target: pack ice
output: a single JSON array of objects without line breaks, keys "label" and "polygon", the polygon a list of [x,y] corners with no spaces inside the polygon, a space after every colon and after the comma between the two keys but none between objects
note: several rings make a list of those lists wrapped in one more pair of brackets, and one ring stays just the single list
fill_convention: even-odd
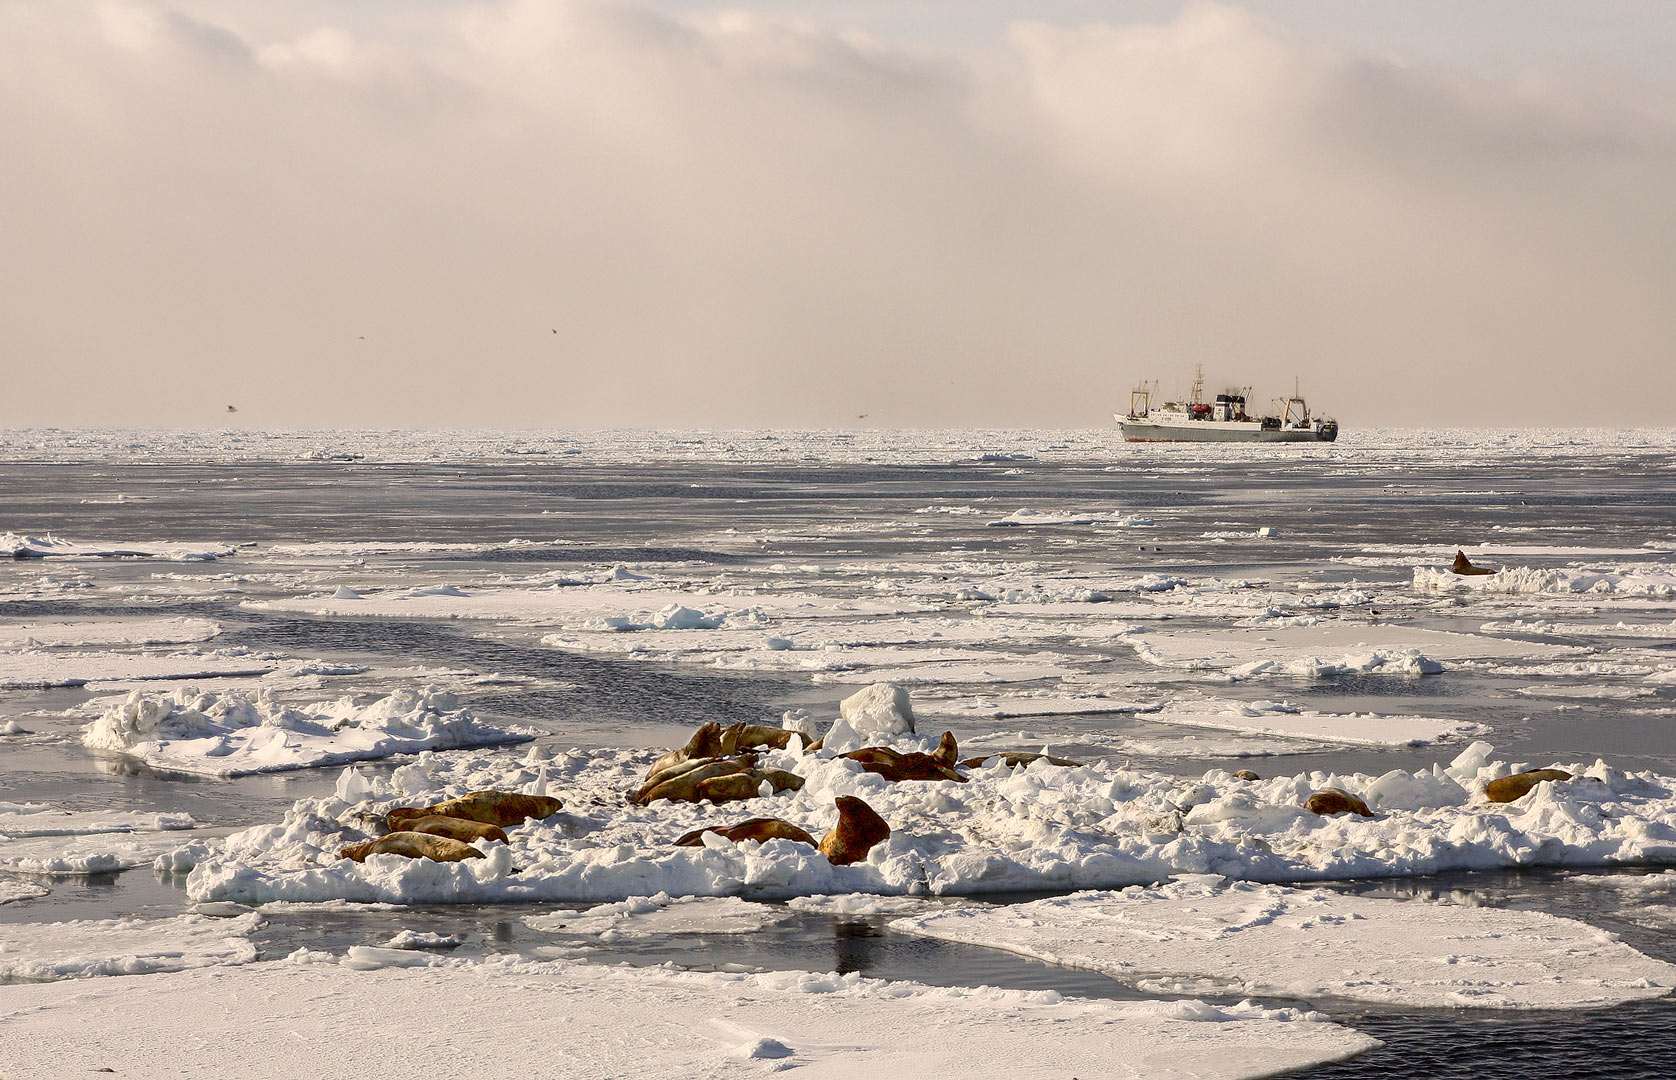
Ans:
[{"label": "pack ice", "polygon": [[262,690],[253,697],[236,692],[205,692],[183,687],[167,693],[134,691],[86,727],[82,742],[89,748],[133,757],[157,769],[225,777],[332,765],[422,751],[522,742],[533,736],[491,726],[476,719],[452,694],[433,686],[419,690],[405,688],[363,705],[351,697],[294,707],[279,704]]},{"label": "pack ice", "polygon": [[[684,1075],[739,1080],[784,1070],[816,1080],[843,1080],[863,1068],[872,1080],[988,1080],[999,1072],[1024,1080],[1182,1076],[1221,1080],[1264,1076],[1352,1056],[1378,1042],[1306,1011],[1188,1001],[1124,1003],[1067,998],[1051,991],[951,988],[795,971],[754,974],[703,973],[494,958],[484,963],[424,957],[417,967],[358,970],[306,953],[297,963],[277,962],[75,984],[0,987],[0,1067],[11,1080],[46,1080],[119,1066],[123,1077],[170,1080],[190,1068],[210,1067],[223,1080],[292,1076],[437,1076],[439,1063],[455,1063],[476,1080],[526,1080],[533,1075],[562,1075],[569,1080],[656,1080]],[[423,1038],[414,1038],[414,1018],[435,1017],[439,1002],[494,1002],[486,1022],[424,1023]],[[88,1016],[121,1016],[122,1023],[88,1024]]]},{"label": "pack ice", "polygon": [[1577,921],[1539,912],[1354,896],[1335,892],[1225,881],[1219,877],[1190,877],[1157,887],[1082,893],[1012,906],[943,910],[893,921],[892,929],[1015,952],[1058,964],[1094,970],[1155,990],[1299,997],[1319,1003],[1322,996],[1413,1007],[1583,1008],[1664,995],[1676,987],[1676,966],[1649,958],[1603,931]]},{"label": "pack ice", "polygon": [[[1445,767],[1345,775],[1316,771],[1249,782],[1218,769],[1190,779],[1103,762],[1065,768],[1040,760],[1014,769],[997,758],[967,773],[967,782],[892,783],[831,752],[802,753],[797,739],[788,750],[762,752],[760,767],[788,770],[806,779],[801,790],[724,805],[660,802],[643,807],[626,800],[655,754],[648,751],[576,750],[548,759],[535,750],[521,761],[506,753],[429,755],[373,780],[347,772],[335,796],[298,801],[282,822],[243,830],[192,862],[187,891],[195,900],[351,900],[401,903],[501,901],[613,901],[654,895],[777,898],[835,893],[970,895],[1007,890],[1117,888],[1198,872],[1265,882],[1294,882],[1536,865],[1591,866],[1669,862],[1676,857],[1676,781],[1651,773],[1623,773],[1601,762],[1565,766],[1573,781],[1539,784],[1514,804],[1489,803],[1484,783],[1517,770],[1479,741]],[[337,858],[339,848],[382,830],[385,811],[488,788],[560,795],[566,810],[509,831],[509,844],[486,844],[486,859],[446,864],[381,855],[359,863]],[[860,863],[835,867],[810,846],[783,840],[731,842],[715,836],[696,849],[672,846],[686,831],[761,816],[779,816],[817,835],[832,827],[839,795],[859,796],[883,816],[894,831]],[[1320,816],[1303,807],[1311,792],[1340,787],[1364,797],[1377,816]],[[892,741],[900,749],[931,749],[930,736],[905,734]]]}]

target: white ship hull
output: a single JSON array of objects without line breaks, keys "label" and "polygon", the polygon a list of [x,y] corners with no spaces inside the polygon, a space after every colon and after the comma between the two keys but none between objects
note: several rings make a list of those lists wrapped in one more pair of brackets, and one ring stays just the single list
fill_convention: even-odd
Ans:
[{"label": "white ship hull", "polygon": [[1133,418],[1115,415],[1124,440],[1130,442],[1330,442],[1337,438],[1337,425],[1330,422],[1304,427],[1264,427],[1257,421],[1180,420],[1164,421],[1147,418]]}]

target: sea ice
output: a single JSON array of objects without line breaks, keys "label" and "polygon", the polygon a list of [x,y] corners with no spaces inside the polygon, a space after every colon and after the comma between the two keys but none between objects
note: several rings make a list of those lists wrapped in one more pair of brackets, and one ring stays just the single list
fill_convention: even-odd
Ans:
[{"label": "sea ice", "polygon": [[296,707],[281,705],[260,690],[253,698],[234,692],[201,694],[188,687],[164,694],[135,691],[88,726],[83,737],[84,746],[136,758],[155,768],[224,777],[333,765],[433,750],[529,741],[532,735],[488,726],[460,707],[455,696],[433,686],[418,690],[406,688],[362,706],[351,697]]},{"label": "sea ice", "polygon": [[0,876],[0,904],[9,903],[39,898],[50,894],[49,888],[34,882],[9,876]]},{"label": "sea ice", "polygon": [[655,895],[595,906],[584,913],[564,912],[526,918],[525,923],[533,929],[545,932],[595,937],[608,941],[624,937],[648,937],[678,934],[740,934],[756,932],[790,917],[785,909],[729,897],[689,897],[671,898],[666,892]]},{"label": "sea ice", "polygon": [[1545,569],[1520,566],[1500,568],[1496,574],[1465,576],[1430,567],[1414,567],[1412,582],[1414,589],[1422,592],[1498,594],[1508,595],[1549,593],[1560,594],[1588,594],[1605,598],[1630,597],[1663,600],[1676,599],[1676,572],[1663,569],[1638,568],[1603,571],[1584,569]]},{"label": "sea ice", "polygon": [[193,617],[152,617],[150,618],[29,621],[0,626],[0,649],[33,649],[46,647],[175,644],[205,641],[221,633],[221,626],[213,620]]},{"label": "sea ice", "polygon": [[[680,1076],[743,1080],[786,1067],[811,1080],[844,1080],[862,1066],[871,1080],[988,1080],[1003,1062],[1005,1075],[1022,1080],[1188,1076],[1209,1080],[1261,1077],[1352,1056],[1378,1041],[1299,1010],[1177,1002],[1112,1002],[1067,998],[1050,991],[950,988],[794,971],[759,974],[701,973],[555,962],[467,961],[421,956],[427,966],[357,971],[306,952],[292,961],[60,986],[0,986],[0,1067],[11,1080],[49,1080],[115,1067],[132,1080],[166,1080],[199,1070],[229,1080],[289,1075],[336,1078],[435,1075],[439,1062],[457,1063],[476,1080],[528,1080],[558,1036],[566,1080],[644,1080]],[[432,1016],[443,1001],[494,1003],[486,1023],[424,1023],[424,1038],[412,1038],[416,1017]],[[121,1023],[88,1024],[88,1016],[121,1016]]]},{"label": "sea ice", "polygon": [[178,561],[210,561],[233,554],[237,549],[237,545],[169,542],[106,543],[69,541],[50,535],[38,537],[9,532],[0,535],[0,557],[23,558],[65,557],[107,557],[156,558]]},{"label": "sea ice", "polygon": [[[1676,861],[1676,780],[1648,773],[1624,773],[1605,764],[1551,762],[1576,776],[1570,783],[1542,783],[1514,804],[1484,802],[1483,784],[1527,765],[1496,760],[1489,744],[1475,741],[1450,764],[1375,776],[1314,771],[1247,782],[1216,768],[1197,777],[1180,777],[1097,760],[1078,767],[992,765],[967,771],[967,782],[889,782],[832,753],[764,750],[760,763],[805,777],[803,789],[720,806],[660,801],[644,808],[623,802],[656,754],[648,751],[576,750],[537,762],[502,752],[425,755],[385,776],[363,778],[350,802],[337,796],[300,800],[280,822],[234,833],[193,861],[186,891],[196,901],[554,902],[616,901],[653,895],[775,898],[834,893],[965,895],[1028,889],[1118,888],[1196,872],[1274,883],[1526,866],[1647,865]],[[390,806],[421,805],[477,789],[535,790],[564,797],[567,809],[548,820],[509,829],[510,844],[487,846],[488,858],[448,864],[380,855],[360,864],[336,857],[341,846],[363,839]],[[689,830],[771,814],[820,836],[833,825],[839,795],[860,796],[889,822],[893,833],[861,862],[837,867],[806,843],[710,840],[698,847],[675,847],[674,840]],[[1312,791],[1335,786],[1363,796],[1378,816],[1320,816],[1303,807]],[[930,750],[930,735],[895,739],[898,749]]]},{"label": "sea ice", "polygon": [[79,686],[91,683],[192,679],[264,675],[278,667],[278,661],[263,657],[217,653],[179,653],[167,655],[109,652],[70,652],[29,650],[0,652],[0,689]]},{"label": "sea ice", "polygon": [[1437,742],[1474,737],[1486,733],[1488,728],[1473,722],[1427,717],[1369,714],[1336,714],[1308,711],[1281,703],[1262,701],[1249,703],[1209,702],[1198,705],[1173,706],[1145,714],[1145,720],[1156,722],[1344,744],[1390,746],[1421,746]]},{"label": "sea ice", "polygon": [[0,979],[39,982],[113,975],[129,975],[255,962],[259,953],[248,937],[263,923],[259,914],[251,913],[229,919],[190,914],[167,919],[134,918],[46,923],[8,923],[0,935]]},{"label": "sea ice", "polygon": [[1219,670],[1236,678],[1267,674],[1325,675],[1364,672],[1431,674],[1442,670],[1439,660],[1535,658],[1573,654],[1578,650],[1562,646],[1392,625],[1336,623],[1332,625],[1262,627],[1210,634],[1156,632],[1128,639],[1141,659],[1154,664],[1196,670]]},{"label": "sea ice", "polygon": [[1156,979],[1213,980],[1231,993],[1303,999],[1343,998],[1409,1007],[1588,1008],[1665,995],[1676,987],[1676,966],[1649,958],[1592,925],[1540,912],[1377,898],[1195,877],[1149,888],[1078,894],[1011,906],[943,910],[894,921],[894,930],[997,948],[1137,982]]}]

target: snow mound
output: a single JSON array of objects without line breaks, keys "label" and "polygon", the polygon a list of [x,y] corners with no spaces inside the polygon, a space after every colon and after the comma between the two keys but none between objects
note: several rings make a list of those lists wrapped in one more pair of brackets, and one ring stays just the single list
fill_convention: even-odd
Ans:
[{"label": "snow mound", "polygon": [[1412,583],[1415,591],[1440,593],[1463,592],[1510,595],[1552,593],[1666,599],[1676,598],[1676,573],[1643,569],[1604,571],[1581,569],[1544,569],[1528,567],[1504,567],[1494,574],[1466,576],[1430,567],[1414,567]]},{"label": "snow mound", "polygon": [[252,698],[236,692],[204,693],[183,686],[170,693],[134,692],[84,729],[84,746],[136,758],[158,769],[224,777],[325,766],[419,752],[526,741],[532,736],[486,725],[459,706],[456,696],[430,685],[422,690],[403,689],[365,705],[357,705],[352,697],[293,708],[273,701],[264,691]]},{"label": "snow mound", "polygon": [[879,682],[870,685],[844,699],[840,704],[840,717],[854,733],[865,739],[888,739],[900,734],[911,734],[915,732],[915,719],[908,691],[900,686],[885,682]]},{"label": "snow mound", "polygon": [[1352,999],[1406,1007],[1589,1008],[1666,995],[1676,986],[1676,966],[1649,958],[1593,926],[1546,913],[1376,898],[1195,877],[1161,886],[1071,895],[1014,906],[946,910],[895,921],[891,928],[946,940],[984,945],[1131,980],[1212,980],[1235,993],[1283,997]]}]

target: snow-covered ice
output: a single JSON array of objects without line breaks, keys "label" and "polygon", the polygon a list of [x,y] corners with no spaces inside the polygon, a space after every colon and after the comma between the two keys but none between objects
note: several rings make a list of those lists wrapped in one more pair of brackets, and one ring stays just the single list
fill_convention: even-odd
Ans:
[{"label": "snow-covered ice", "polygon": [[177,644],[204,641],[219,635],[222,627],[214,620],[196,617],[144,617],[123,619],[91,618],[72,620],[21,621],[0,625],[0,649],[32,649],[44,647]]},{"label": "snow-covered ice", "polygon": [[229,919],[190,914],[164,919],[133,918],[45,923],[9,923],[0,928],[0,980],[49,981],[115,975],[135,975],[212,966],[254,963],[259,953],[249,937],[262,923],[262,917],[254,912]]},{"label": "snow-covered ice", "polygon": [[1488,733],[1485,726],[1469,721],[1398,715],[1322,713],[1275,701],[1246,702],[1209,702],[1168,707],[1142,715],[1147,721],[1354,745],[1395,746],[1420,746],[1442,741],[1459,740]]},{"label": "snow-covered ice", "polygon": [[[654,755],[646,751],[573,751],[546,761],[483,753],[426,755],[386,776],[359,781],[349,797],[300,800],[282,822],[245,829],[193,858],[186,889],[195,901],[347,900],[407,903],[497,901],[614,901],[657,894],[767,898],[834,893],[966,895],[1025,889],[1116,888],[1196,872],[1273,883],[1525,866],[1646,865],[1676,860],[1676,779],[1585,763],[1556,763],[1576,779],[1540,785],[1515,804],[1485,803],[1482,784],[1520,769],[1477,741],[1445,767],[1345,775],[1317,771],[1247,782],[1216,768],[1199,777],[1180,777],[1099,761],[1072,768],[1038,762],[1014,768],[995,760],[968,773],[968,782],[890,783],[829,752],[764,751],[761,766],[789,770],[807,779],[801,790],[722,806],[660,802],[644,808],[625,801]],[[543,791],[566,799],[564,812],[509,831],[510,845],[488,845],[488,858],[449,865],[382,855],[357,864],[336,856],[394,805],[416,805],[482,788]],[[833,825],[835,796],[860,796],[889,822],[893,834],[856,865],[833,866],[812,847],[784,840],[729,842],[719,838],[694,849],[672,845],[686,831],[766,815],[784,818],[818,836]],[[1364,797],[1377,817],[1318,816],[1302,806],[1312,791],[1335,786]],[[930,736],[903,736],[897,747],[931,749]]]},{"label": "snow-covered ice", "polygon": [[783,921],[789,916],[785,909],[729,897],[671,897],[663,892],[655,895],[595,906],[584,912],[563,912],[527,918],[524,922],[534,930],[614,940],[621,937],[646,937],[676,934],[740,934],[754,932]]},{"label": "snow-covered ice", "polygon": [[115,557],[163,559],[177,561],[210,561],[231,555],[237,550],[237,545],[170,541],[117,542],[75,541],[49,535],[37,536],[9,532],[0,534],[0,557],[23,558],[108,558]]},{"label": "snow-covered ice", "polygon": [[1583,1008],[1666,995],[1676,986],[1676,966],[1649,958],[1594,926],[1540,912],[1355,896],[1322,889],[1305,890],[1196,877],[1148,888],[1078,894],[1011,906],[943,910],[894,921],[894,930],[998,948],[1060,964],[1095,970],[1148,987],[1204,992],[1208,982],[1224,993],[1307,999],[1341,998],[1412,1007]]},{"label": "snow-covered ice", "polygon": [[[51,1080],[113,1067],[134,1080],[171,1080],[187,1070],[211,1070],[222,1080],[301,1075],[337,1080],[374,1076],[434,1075],[443,1066],[481,1080],[525,1080],[557,1060],[567,1080],[652,1080],[680,1075],[744,1079],[787,1068],[813,1080],[842,1080],[862,1069],[875,1080],[985,1080],[1003,1071],[1020,1080],[1062,1080],[1070,1076],[1129,1078],[1178,1076],[1217,1080],[1265,1076],[1347,1057],[1376,1045],[1376,1040],[1300,1010],[1210,1005],[1195,1001],[1122,1003],[1067,998],[1051,991],[932,987],[846,975],[794,972],[735,974],[593,966],[566,962],[454,961],[417,954],[424,966],[363,970],[305,951],[291,961],[65,985],[0,986],[0,1067],[10,1080]],[[443,1002],[492,1003],[481,1019],[437,1019]],[[88,1016],[120,1016],[121,1023],[89,1024]]]},{"label": "snow-covered ice", "polygon": [[317,767],[434,750],[528,741],[530,734],[497,728],[481,722],[450,693],[433,687],[403,689],[363,705],[351,697],[293,707],[278,703],[261,691],[251,697],[237,692],[201,693],[185,687],[163,694],[135,691],[86,727],[82,741],[88,748],[136,758],[155,768],[222,777]]},{"label": "snow-covered ice", "polygon": [[79,686],[92,683],[197,679],[264,675],[279,666],[279,662],[266,657],[216,652],[204,653],[186,652],[166,654],[111,652],[70,652],[51,650],[0,651],[0,689]]}]

